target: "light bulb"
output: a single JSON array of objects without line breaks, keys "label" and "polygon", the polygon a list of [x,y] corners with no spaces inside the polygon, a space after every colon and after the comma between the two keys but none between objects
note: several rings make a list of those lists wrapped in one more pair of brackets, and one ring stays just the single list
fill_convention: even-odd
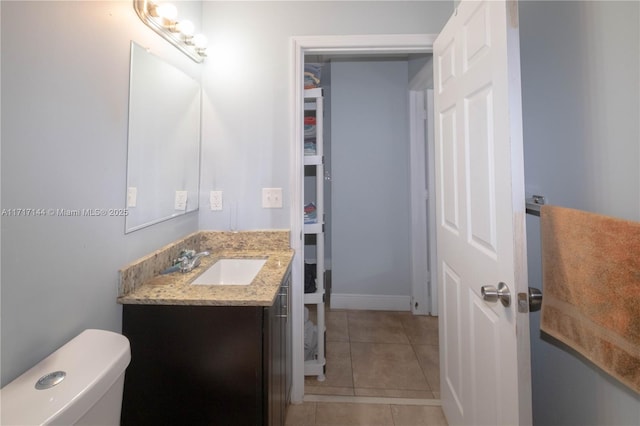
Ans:
[{"label": "light bulb", "polygon": [[202,34],[198,34],[193,37],[193,42],[196,48],[200,49],[204,49],[207,47],[208,41],[206,37]]},{"label": "light bulb", "polygon": [[147,10],[149,15],[155,18],[157,18],[159,17],[158,10],[158,5],[153,2],[149,1],[147,5]]},{"label": "light bulb", "polygon": [[194,25],[191,21],[187,20],[182,20],[176,24],[176,28],[185,38],[189,38],[193,36],[194,32]]},{"label": "light bulb", "polygon": [[177,16],[177,8],[173,4],[165,3],[156,7],[156,9],[159,16],[163,19],[168,22],[174,22]]}]

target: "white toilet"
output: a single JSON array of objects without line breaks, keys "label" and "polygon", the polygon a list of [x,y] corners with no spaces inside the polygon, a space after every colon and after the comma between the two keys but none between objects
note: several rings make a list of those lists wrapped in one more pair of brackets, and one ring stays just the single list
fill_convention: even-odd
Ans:
[{"label": "white toilet", "polygon": [[125,370],[131,359],[129,341],[125,336],[109,331],[90,329],[84,331],[36,365],[0,390],[1,413],[0,422],[1,426],[26,425],[118,425],[120,421]]}]

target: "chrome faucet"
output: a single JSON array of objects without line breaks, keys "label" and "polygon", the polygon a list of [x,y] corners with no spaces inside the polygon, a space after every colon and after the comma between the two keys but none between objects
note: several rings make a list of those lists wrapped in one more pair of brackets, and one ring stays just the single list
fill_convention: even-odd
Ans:
[{"label": "chrome faucet", "polygon": [[201,258],[210,255],[210,251],[204,251],[202,252],[189,255],[182,256],[179,260],[180,267],[180,271],[184,273],[192,271],[195,268],[201,264]]}]

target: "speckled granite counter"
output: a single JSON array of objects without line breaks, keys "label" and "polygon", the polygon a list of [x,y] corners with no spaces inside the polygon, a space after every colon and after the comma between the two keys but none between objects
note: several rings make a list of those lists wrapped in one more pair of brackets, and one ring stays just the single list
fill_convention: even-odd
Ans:
[{"label": "speckled granite counter", "polygon": [[[289,231],[258,231],[236,232],[199,231],[164,247],[126,266],[119,271],[120,277],[118,303],[125,304],[192,305],[231,306],[271,306],[277,295],[280,284],[290,268],[293,252],[289,247]],[[192,281],[220,258],[260,258],[268,260],[250,285],[189,285]],[[193,249],[197,251],[209,250],[212,254],[202,258],[201,265],[188,273],[176,272],[160,276],[160,272],[169,267],[182,249]]]}]

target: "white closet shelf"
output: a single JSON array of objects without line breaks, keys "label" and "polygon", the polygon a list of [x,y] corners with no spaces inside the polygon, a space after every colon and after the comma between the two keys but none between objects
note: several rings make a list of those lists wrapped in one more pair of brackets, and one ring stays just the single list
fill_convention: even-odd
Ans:
[{"label": "white closet shelf", "polygon": [[323,226],[324,224],[319,222],[319,223],[304,224],[304,233],[307,234],[319,234],[323,232]]},{"label": "white closet shelf", "polygon": [[323,303],[324,299],[324,289],[320,288],[315,292],[313,293],[305,293],[304,296],[304,304],[318,304]]},{"label": "white closet shelf", "polygon": [[304,365],[305,375],[310,376],[317,375],[319,380],[324,381],[324,372],[325,360],[320,361],[318,360],[307,360]]},{"label": "white closet shelf", "polygon": [[322,97],[322,88],[313,88],[311,89],[305,89],[304,92],[304,97],[305,99],[310,98],[315,98]]},{"label": "white closet shelf", "polygon": [[305,155],[304,158],[304,165],[319,165],[323,164],[323,160],[322,156],[318,155]]}]

